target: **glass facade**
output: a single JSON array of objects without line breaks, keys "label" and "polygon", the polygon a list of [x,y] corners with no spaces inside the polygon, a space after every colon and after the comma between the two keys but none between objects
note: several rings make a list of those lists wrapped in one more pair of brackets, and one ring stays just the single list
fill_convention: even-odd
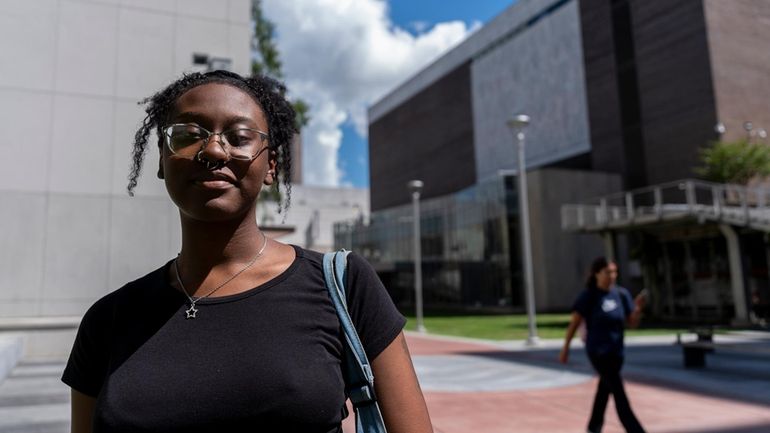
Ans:
[{"label": "glass facade", "polygon": [[[645,287],[651,289],[652,312],[655,316],[670,321],[683,321],[699,323],[729,323],[735,316],[734,296],[732,292],[727,245],[724,237],[715,225],[702,225],[694,228],[683,226],[670,227],[654,236],[648,235],[636,238],[634,251],[645,267],[644,278],[637,281],[638,288]],[[770,317],[770,275],[768,265],[770,257],[766,234],[747,230],[739,235],[747,301],[751,323],[766,323]]]},{"label": "glass facade", "polygon": [[[424,303],[427,309],[508,309],[521,305],[521,275],[519,263],[517,201],[515,177],[502,175],[453,194],[420,201],[422,263]],[[362,255],[373,265],[397,304],[408,307],[414,304],[414,277],[412,203],[372,213],[368,222],[359,220],[337,223],[334,228],[335,247],[350,249]],[[405,186],[404,195],[409,196]]]}]

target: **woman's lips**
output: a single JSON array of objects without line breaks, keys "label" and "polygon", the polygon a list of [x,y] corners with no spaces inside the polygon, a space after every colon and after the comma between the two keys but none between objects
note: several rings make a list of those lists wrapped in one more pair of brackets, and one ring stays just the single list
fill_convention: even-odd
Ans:
[{"label": "woman's lips", "polygon": [[236,182],[235,178],[226,173],[218,172],[207,172],[205,173],[200,173],[192,177],[193,184],[201,188],[215,190],[222,190],[231,188],[235,186]]},{"label": "woman's lips", "polygon": [[194,181],[194,184],[201,187],[209,189],[227,189],[235,186],[230,181],[218,179],[212,179],[210,180],[198,180]]}]

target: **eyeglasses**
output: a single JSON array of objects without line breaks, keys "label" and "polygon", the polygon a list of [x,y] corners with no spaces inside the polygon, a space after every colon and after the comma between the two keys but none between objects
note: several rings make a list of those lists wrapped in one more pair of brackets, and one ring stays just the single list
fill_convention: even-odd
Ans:
[{"label": "eyeglasses", "polygon": [[218,142],[230,158],[241,160],[252,160],[263,150],[268,139],[267,133],[255,129],[245,128],[236,128],[217,133],[213,133],[195,124],[172,124],[162,128],[166,144],[172,153],[183,157],[192,158],[205,147],[213,136],[219,136]]}]

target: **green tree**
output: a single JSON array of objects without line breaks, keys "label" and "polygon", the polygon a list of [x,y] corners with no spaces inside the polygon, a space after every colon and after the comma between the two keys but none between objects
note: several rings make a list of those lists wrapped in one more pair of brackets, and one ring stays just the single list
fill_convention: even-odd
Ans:
[{"label": "green tree", "polygon": [[[261,0],[252,0],[251,9],[251,14],[253,30],[251,42],[252,56],[252,60],[251,69],[253,74],[262,74],[270,76],[276,79],[283,79],[282,66],[279,53],[273,39],[275,31],[275,25],[264,16],[261,6]],[[295,120],[299,131],[310,121],[309,113],[309,106],[303,99],[297,98],[291,101],[297,115]]]},{"label": "green tree", "polygon": [[731,142],[716,141],[708,147],[701,149],[700,154],[701,165],[695,169],[695,173],[707,180],[723,183],[747,184],[752,178],[770,176],[770,146],[762,143],[752,142],[744,139]]}]

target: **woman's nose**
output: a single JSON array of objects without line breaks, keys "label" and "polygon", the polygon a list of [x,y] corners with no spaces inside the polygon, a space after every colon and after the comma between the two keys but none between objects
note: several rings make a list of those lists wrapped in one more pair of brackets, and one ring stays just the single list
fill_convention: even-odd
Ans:
[{"label": "woman's nose", "polygon": [[229,155],[225,148],[222,137],[218,134],[212,134],[202,145],[199,154],[200,156],[210,160],[227,160]]},{"label": "woman's nose", "polygon": [[211,135],[202,145],[200,149],[196,155],[195,160],[201,163],[209,170],[214,170],[220,168],[226,164],[229,159],[229,154],[225,149],[219,135]]}]

